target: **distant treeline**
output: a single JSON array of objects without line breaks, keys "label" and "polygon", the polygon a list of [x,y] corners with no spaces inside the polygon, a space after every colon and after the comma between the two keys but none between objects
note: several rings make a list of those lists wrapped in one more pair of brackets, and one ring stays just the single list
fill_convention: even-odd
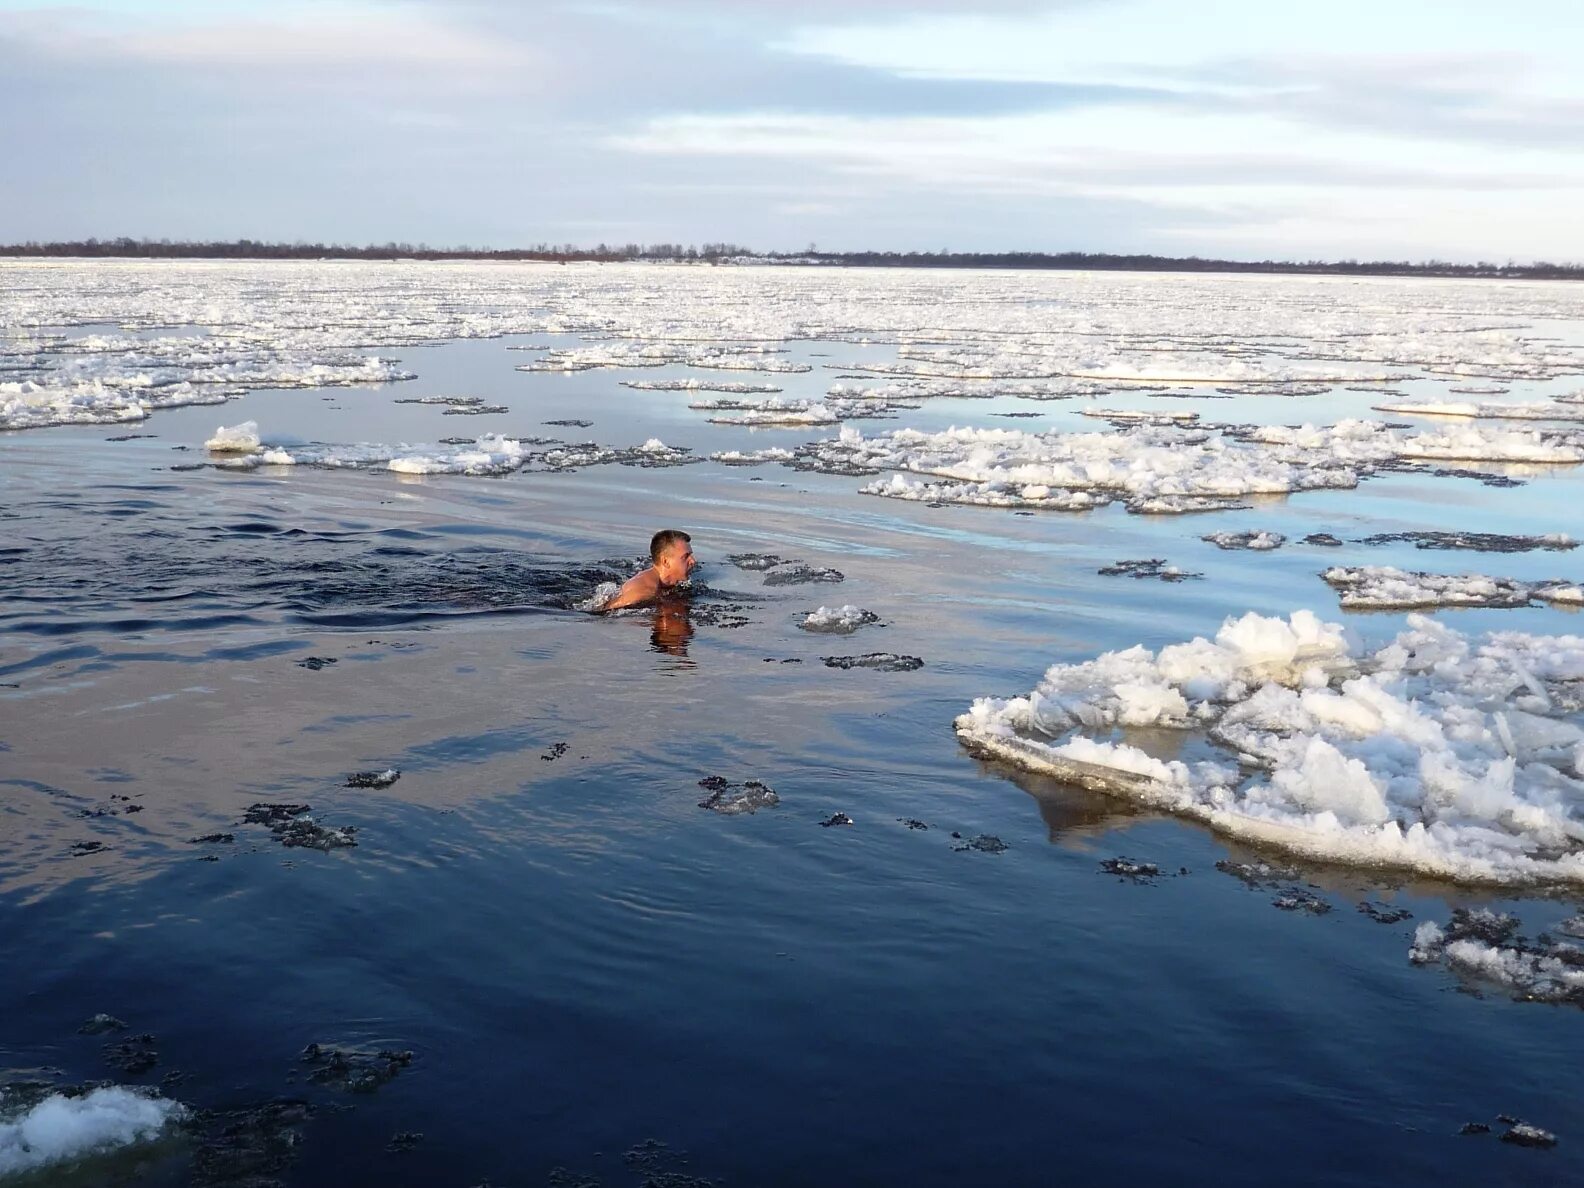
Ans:
[{"label": "distant treeline", "polygon": [[498,249],[465,245],[439,248],[404,242],[361,246],[302,242],[272,243],[242,239],[225,243],[121,238],[0,245],[0,255],[27,257],[422,260],[594,262],[650,261],[795,263],[865,267],[1016,269],[1266,273],[1520,278],[1531,279],[1584,279],[1584,265],[1555,263],[1456,263],[1444,261],[1277,260],[1239,261],[1213,258],[1079,252],[833,252],[816,250],[762,253],[728,242],[687,245],[667,243],[581,246],[542,243],[526,248]]}]

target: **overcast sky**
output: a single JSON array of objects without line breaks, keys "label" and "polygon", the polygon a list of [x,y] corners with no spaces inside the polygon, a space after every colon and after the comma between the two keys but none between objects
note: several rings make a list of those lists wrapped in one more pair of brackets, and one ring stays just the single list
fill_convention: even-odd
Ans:
[{"label": "overcast sky", "polygon": [[0,239],[134,236],[523,246],[537,242],[732,241],[767,248],[1137,251],[1234,257],[1584,260],[1584,33],[1574,0],[1497,4],[1446,0],[1200,0],[600,0],[427,0],[357,3],[226,0],[0,0]]}]

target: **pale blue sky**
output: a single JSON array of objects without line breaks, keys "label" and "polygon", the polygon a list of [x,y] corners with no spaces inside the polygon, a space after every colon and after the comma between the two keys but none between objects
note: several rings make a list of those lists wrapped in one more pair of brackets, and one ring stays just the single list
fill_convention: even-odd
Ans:
[{"label": "pale blue sky", "polygon": [[0,193],[0,240],[116,235],[492,244],[731,240],[769,248],[1068,249],[1286,258],[1584,259],[1584,88],[1578,18],[1560,1],[1498,6],[1453,0],[1331,0],[1327,4],[1129,0],[643,0],[567,3],[490,0],[269,4],[240,0],[0,1],[0,157],[11,176]]}]

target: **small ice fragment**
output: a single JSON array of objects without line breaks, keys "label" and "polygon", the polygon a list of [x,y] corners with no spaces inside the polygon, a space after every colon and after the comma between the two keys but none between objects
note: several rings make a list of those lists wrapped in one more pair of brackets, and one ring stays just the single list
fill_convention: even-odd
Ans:
[{"label": "small ice fragment", "polygon": [[215,453],[255,453],[261,448],[257,422],[250,420],[231,427],[219,426],[212,437],[204,443],[206,449]]}]

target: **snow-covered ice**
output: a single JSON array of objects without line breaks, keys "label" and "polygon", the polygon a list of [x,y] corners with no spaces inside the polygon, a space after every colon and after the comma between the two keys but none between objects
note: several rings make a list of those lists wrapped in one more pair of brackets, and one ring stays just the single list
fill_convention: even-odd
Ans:
[{"label": "snow-covered ice", "polygon": [[61,1163],[79,1160],[157,1138],[170,1124],[186,1116],[187,1110],[178,1102],[125,1086],[106,1086],[75,1096],[55,1092],[24,1111],[11,1111],[0,1093],[0,1177],[17,1176]]},{"label": "snow-covered ice", "polygon": [[862,627],[879,622],[879,617],[874,612],[849,604],[834,608],[822,606],[809,613],[798,625],[804,630],[817,633],[850,634]]},{"label": "snow-covered ice", "polygon": [[1214,544],[1222,550],[1237,550],[1270,551],[1281,547],[1287,539],[1282,533],[1265,530],[1251,530],[1240,532],[1221,532],[1204,535],[1201,539]]},{"label": "snow-covered ice", "polygon": [[1322,571],[1321,578],[1338,591],[1342,607],[1360,609],[1424,608],[1439,606],[1498,607],[1522,607],[1534,600],[1568,604],[1584,601],[1577,584],[1554,580],[1535,582],[1477,574],[1438,574],[1404,570],[1387,566],[1335,566]]},{"label": "snow-covered ice", "polygon": [[[1389,644],[1369,652],[1354,644],[1343,627],[1299,610],[1286,619],[1249,615],[1227,619],[1213,640],[1199,638],[1152,652],[1142,647],[1107,653],[1087,662],[1053,665],[1030,695],[1009,699],[981,698],[954,723],[960,740],[970,749],[1194,819],[1232,835],[1321,860],[1412,869],[1453,879],[1500,882],[1584,882],[1584,637],[1494,633],[1475,640],[1420,614]],[[1128,740],[1130,727],[1202,730],[1227,756],[1191,761],[1157,758]]]}]

